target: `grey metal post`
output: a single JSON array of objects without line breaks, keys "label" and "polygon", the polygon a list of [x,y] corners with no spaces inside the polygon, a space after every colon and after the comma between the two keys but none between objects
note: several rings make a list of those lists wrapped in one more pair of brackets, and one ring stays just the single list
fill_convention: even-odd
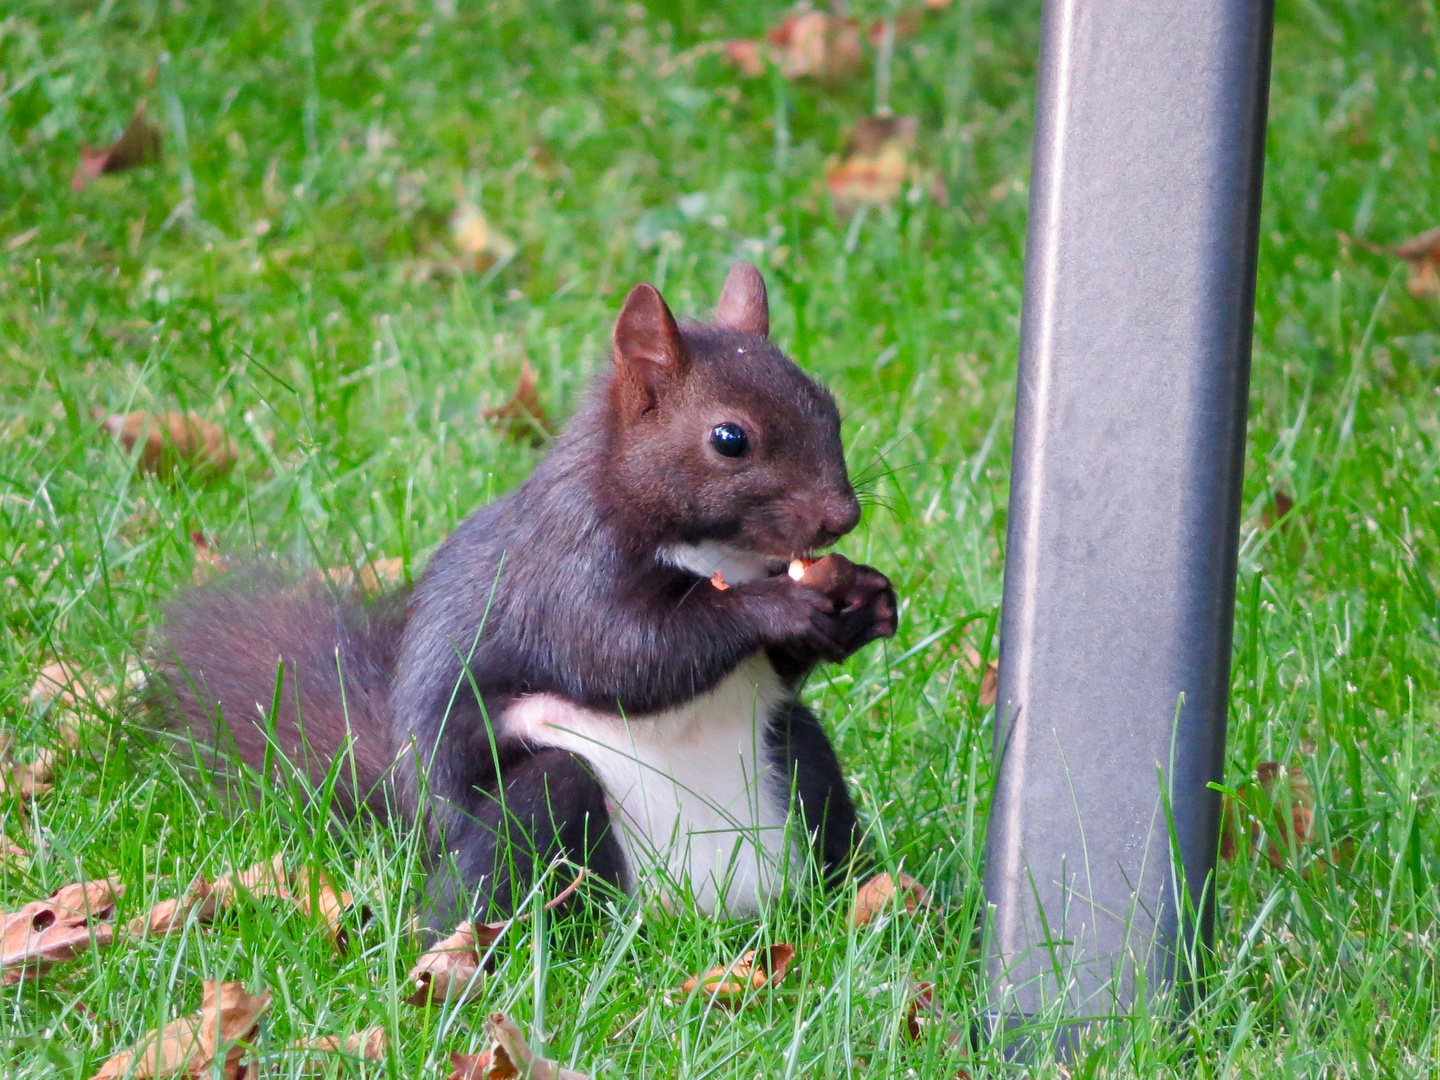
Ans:
[{"label": "grey metal post", "polygon": [[1260,193],[1273,5],[1269,0],[1047,0],[1044,5],[1002,623],[996,732],[999,770],[987,841],[986,886],[993,1017],[1007,1026],[1040,1013],[1075,1018],[1121,1014],[1174,980],[1186,945],[1208,936],[1219,805],[1206,783],[1222,776]]}]

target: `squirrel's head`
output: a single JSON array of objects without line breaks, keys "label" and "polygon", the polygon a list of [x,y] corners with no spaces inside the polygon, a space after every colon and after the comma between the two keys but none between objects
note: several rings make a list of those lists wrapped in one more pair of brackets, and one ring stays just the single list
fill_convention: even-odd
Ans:
[{"label": "squirrel's head", "polygon": [[713,324],[677,323],[659,292],[647,283],[632,288],[616,321],[613,337],[614,371],[607,386],[607,482],[626,511],[643,513],[663,559],[706,576],[719,568],[731,582],[762,575],[789,560],[828,545],[855,528],[861,512],[845,468],[838,412],[830,393],[804,373],[769,340],[768,299],[762,277],[753,266],[739,262],[727,275]]}]

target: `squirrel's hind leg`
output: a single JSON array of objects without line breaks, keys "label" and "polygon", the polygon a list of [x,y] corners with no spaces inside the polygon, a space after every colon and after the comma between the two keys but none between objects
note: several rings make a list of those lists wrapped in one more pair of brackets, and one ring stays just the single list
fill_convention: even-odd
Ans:
[{"label": "squirrel's hind leg", "polygon": [[814,859],[827,885],[839,885],[849,873],[861,873],[860,829],[854,805],[847,789],[841,767],[828,736],[813,712],[796,700],[780,706],[766,735],[771,761],[778,766],[787,786],[787,794],[812,845]]},{"label": "squirrel's hind leg", "polygon": [[581,867],[617,889],[625,889],[628,876],[623,850],[612,826],[603,789],[583,757],[558,748],[539,748],[505,764],[498,792],[474,789],[468,807],[452,807],[444,830],[443,847],[432,864],[425,921],[431,930],[444,933],[466,917],[482,921],[516,914],[517,905],[523,904],[538,875],[558,860],[574,869],[561,868],[553,893],[569,884]]}]

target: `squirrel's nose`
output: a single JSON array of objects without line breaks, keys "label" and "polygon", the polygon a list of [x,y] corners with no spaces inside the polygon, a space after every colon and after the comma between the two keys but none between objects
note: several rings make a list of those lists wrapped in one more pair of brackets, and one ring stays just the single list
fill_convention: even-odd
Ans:
[{"label": "squirrel's nose", "polygon": [[860,520],[861,510],[858,501],[852,492],[846,492],[845,495],[827,499],[822,509],[813,547],[819,548],[827,546],[854,529]]}]

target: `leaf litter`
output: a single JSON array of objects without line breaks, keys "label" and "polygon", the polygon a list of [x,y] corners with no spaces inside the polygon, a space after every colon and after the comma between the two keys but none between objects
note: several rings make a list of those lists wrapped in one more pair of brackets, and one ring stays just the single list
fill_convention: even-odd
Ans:
[{"label": "leaf litter", "polygon": [[485,409],[482,415],[483,419],[497,424],[513,440],[539,446],[555,433],[555,427],[538,395],[538,377],[528,359],[524,357],[515,390],[509,399],[501,405]]},{"label": "leaf litter", "polygon": [[31,902],[15,912],[0,917],[0,984],[9,985],[37,977],[54,964],[70,960],[89,950],[92,945],[105,946],[114,940],[116,903],[124,891],[123,886],[109,879],[63,886],[45,900]]},{"label": "leaf litter", "polygon": [[918,123],[914,117],[872,116],[859,118],[852,128],[840,160],[832,160],[826,167],[825,182],[837,211],[849,215],[865,204],[884,205],[893,202],[899,195],[906,180],[918,175],[912,167],[911,154],[915,145]]},{"label": "leaf litter", "polygon": [[903,873],[893,876],[886,871],[874,876],[859,886],[848,920],[850,926],[857,929],[866,925],[900,903],[908,914],[913,915],[922,907],[930,905],[930,898],[926,889],[915,878]]},{"label": "leaf litter", "polygon": [[259,1030],[259,1018],[268,1009],[271,998],[268,989],[258,995],[247,994],[242,983],[205,980],[201,1011],[178,1018],[161,1028],[150,1031],[130,1049],[112,1055],[90,1080],[118,1080],[122,1077],[147,1078],[182,1076],[200,1078],[217,1074],[225,1080],[240,1080],[248,1074],[243,1059]]},{"label": "leaf litter", "polygon": [[687,978],[681,988],[682,993],[691,994],[698,990],[719,1004],[733,1008],[752,1000],[752,992],[778,985],[785,977],[796,954],[795,946],[785,943],[778,943],[759,950],[751,950],[729,965],[713,967],[700,976]]},{"label": "leaf litter", "polygon": [[364,1061],[381,1061],[385,1059],[388,1043],[388,1036],[385,1027],[376,1025],[345,1037],[333,1035],[299,1039],[290,1048],[305,1055],[307,1059],[306,1072],[315,1073],[324,1071],[327,1056],[341,1055]]},{"label": "leaf litter", "polygon": [[1332,868],[1347,869],[1353,861],[1357,848],[1353,837],[1343,837],[1331,850],[1323,852],[1312,861],[1305,853],[1316,841],[1315,817],[1316,797],[1312,784],[1301,765],[1283,766],[1279,761],[1262,761],[1256,767],[1253,776],[1223,797],[1220,854],[1222,859],[1231,860],[1254,851],[1260,851],[1272,868],[1279,870],[1289,864],[1293,854],[1303,861],[1300,872],[1307,877],[1322,875]]},{"label": "leaf litter", "polygon": [[162,149],[162,132],[148,117],[145,102],[141,101],[120,137],[107,148],[95,148],[82,144],[79,161],[71,178],[71,190],[77,193],[83,190],[88,183],[103,174],[112,174],[160,161]]},{"label": "leaf litter", "polygon": [[125,414],[99,415],[102,428],[114,436],[127,453],[133,453],[138,443],[141,447],[137,464],[142,471],[167,479],[184,467],[200,475],[222,476],[229,472],[237,457],[234,443],[220,426],[193,413],[171,411],[156,415],[141,410]]},{"label": "leaf litter", "polygon": [[[807,3],[800,4],[767,32],[764,39],[731,39],[720,44],[724,59],[748,77],[761,77],[772,62],[786,80],[807,79],[832,86],[859,75],[865,67],[864,40],[877,47],[887,31],[887,20],[876,20],[863,27],[859,20],[841,13],[816,10]],[[894,40],[913,34],[921,28],[927,13],[947,8],[951,0],[925,0],[924,4],[893,10],[889,27]]]},{"label": "leaf litter", "polygon": [[[436,1002],[466,1002],[477,996],[483,988],[486,953],[512,925],[521,924],[529,919],[530,913],[526,912],[509,919],[479,924],[463,921],[450,935],[436,943],[420,957],[407,975],[407,982],[415,989],[402,1000],[407,1004],[424,1007]],[[583,869],[567,887],[544,905],[546,910],[553,910],[569,902],[587,875]]]},{"label": "leaf litter", "polygon": [[495,1011],[486,1020],[491,1046],[477,1054],[451,1053],[452,1072],[448,1080],[510,1080],[514,1078],[528,1078],[532,1080],[589,1080],[589,1075],[562,1067],[556,1062],[537,1054],[530,1046],[516,1023],[503,1013]]}]

